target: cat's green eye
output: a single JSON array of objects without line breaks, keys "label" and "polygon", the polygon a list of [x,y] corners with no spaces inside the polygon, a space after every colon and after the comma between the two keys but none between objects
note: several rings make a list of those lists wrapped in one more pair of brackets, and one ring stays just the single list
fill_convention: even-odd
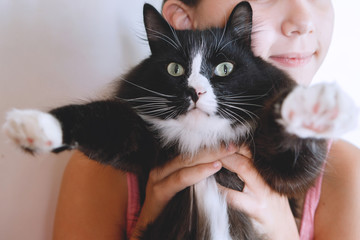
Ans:
[{"label": "cat's green eye", "polygon": [[182,76],[185,72],[184,68],[179,64],[174,62],[171,63],[167,66],[167,70],[169,74],[175,77]]},{"label": "cat's green eye", "polygon": [[215,75],[222,77],[228,76],[232,71],[234,66],[232,63],[228,62],[225,62],[218,64],[215,69],[214,74],[215,72]]}]

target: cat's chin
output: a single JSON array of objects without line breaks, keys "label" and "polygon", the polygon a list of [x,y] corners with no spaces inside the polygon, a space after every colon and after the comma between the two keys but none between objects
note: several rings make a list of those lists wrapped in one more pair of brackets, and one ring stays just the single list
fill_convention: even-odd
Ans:
[{"label": "cat's chin", "polygon": [[202,117],[207,116],[205,117],[210,117],[210,114],[198,108],[193,108],[192,110],[188,111],[187,115],[190,115],[194,117]]}]

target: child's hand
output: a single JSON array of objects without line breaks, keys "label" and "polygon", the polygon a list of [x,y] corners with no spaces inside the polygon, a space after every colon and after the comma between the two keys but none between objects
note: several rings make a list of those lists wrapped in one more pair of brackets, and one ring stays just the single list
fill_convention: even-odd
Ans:
[{"label": "child's hand", "polygon": [[136,236],[136,230],[140,230],[146,226],[150,222],[154,221],[174,195],[187,187],[195,184],[219,171],[222,167],[220,159],[235,153],[237,149],[233,145],[226,148],[224,147],[216,151],[202,151],[191,159],[185,159],[181,156],[175,158],[164,166],[152,170],[150,173],[146,189],[146,195],[144,204],[141,211],[135,232]]},{"label": "child's hand", "polygon": [[237,174],[245,183],[243,192],[241,192],[221,187],[222,191],[227,194],[227,200],[230,205],[235,208],[245,212],[252,218],[258,231],[267,235],[269,239],[274,239],[278,240],[285,239],[299,239],[299,235],[295,221],[289,205],[288,198],[279,194],[269,187],[255,169],[252,163],[251,154],[246,147],[242,147],[237,154],[234,154],[221,160],[223,167]]}]

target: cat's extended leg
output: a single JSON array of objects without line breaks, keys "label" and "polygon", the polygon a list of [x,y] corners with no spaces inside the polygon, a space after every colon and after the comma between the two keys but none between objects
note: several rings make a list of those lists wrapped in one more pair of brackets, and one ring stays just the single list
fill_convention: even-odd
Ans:
[{"label": "cat's extended leg", "polygon": [[298,86],[279,97],[272,104],[272,106],[266,108],[264,116],[254,138],[255,144],[253,151],[255,166],[270,186],[280,192],[290,196],[306,191],[311,185],[322,169],[327,153],[328,144],[326,139],[337,137],[353,126],[356,118],[356,108],[354,104],[336,85],[324,83],[306,88],[307,87]]},{"label": "cat's extended leg", "polygon": [[[91,158],[100,162],[114,166],[126,170],[134,171],[135,165],[141,165],[137,161],[149,160],[154,157],[155,142],[152,138],[151,133],[147,130],[145,122],[125,103],[118,101],[107,100],[109,101],[99,101],[81,105],[70,105],[54,109],[48,113],[42,112],[35,110],[14,110],[8,113],[4,129],[8,136],[24,149],[29,152],[45,152],[62,150],[66,148],[76,148],[83,152]],[[151,160],[143,164],[150,164]]]}]

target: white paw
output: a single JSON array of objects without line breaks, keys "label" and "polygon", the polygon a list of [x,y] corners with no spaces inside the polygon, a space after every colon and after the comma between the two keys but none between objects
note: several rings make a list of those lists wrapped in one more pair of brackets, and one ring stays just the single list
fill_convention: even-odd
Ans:
[{"label": "white paw", "polygon": [[62,145],[62,132],[60,124],[58,120],[50,114],[46,113],[36,110],[19,110],[15,109],[7,113],[6,117],[6,121],[3,127],[3,129],[10,139],[12,139],[14,142],[25,150],[31,152],[48,152]]},{"label": "white paw", "polygon": [[356,126],[357,122],[358,110],[353,101],[335,84],[324,83],[308,87],[298,86],[286,97],[281,107],[281,114],[282,118],[278,121],[286,127],[287,132],[291,133],[303,138],[335,138]]}]

